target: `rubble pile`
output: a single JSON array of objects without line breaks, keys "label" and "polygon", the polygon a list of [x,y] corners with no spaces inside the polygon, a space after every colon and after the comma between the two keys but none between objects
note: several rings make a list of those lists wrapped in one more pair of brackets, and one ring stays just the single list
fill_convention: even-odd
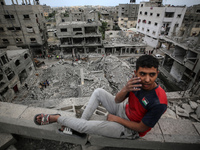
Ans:
[{"label": "rubble pile", "polygon": [[185,101],[178,100],[180,101],[169,101],[168,106],[167,112],[164,115],[164,117],[176,119],[180,118],[183,119],[188,119],[192,120],[196,122],[196,121],[200,122],[200,100],[191,100],[189,99]]},{"label": "rubble pile", "polygon": [[112,92],[111,93],[115,95],[118,91],[119,92],[131,77],[131,76],[133,73],[133,68],[131,68],[129,63],[121,60],[115,56],[109,55],[110,56],[103,57],[97,60],[97,61],[90,64],[91,67],[89,67],[90,70],[94,70],[96,71],[101,70],[104,72],[105,76],[109,83],[111,88],[112,88]]}]

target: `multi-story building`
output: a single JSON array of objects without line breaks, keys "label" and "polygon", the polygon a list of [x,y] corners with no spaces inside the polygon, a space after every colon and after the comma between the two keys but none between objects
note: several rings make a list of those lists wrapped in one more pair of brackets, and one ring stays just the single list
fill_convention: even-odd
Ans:
[{"label": "multi-story building", "polygon": [[184,18],[183,23],[181,28],[181,32],[180,35],[182,35],[184,37],[193,36],[191,35],[195,36],[199,36],[198,35],[200,32],[200,4],[198,5],[194,5],[190,7],[187,8]]},{"label": "multi-story building", "polygon": [[158,43],[158,39],[160,35],[171,36],[175,36],[178,32],[181,26],[186,10],[186,6],[162,6],[162,0],[150,0],[150,2],[141,2],[140,5],[138,15],[137,28],[138,32],[142,33],[145,35],[144,42],[148,45],[153,46],[151,47],[156,47]]},{"label": "multi-story building", "polygon": [[118,11],[118,26],[121,28],[135,28],[137,23],[137,19],[139,7],[139,4],[119,4]]},{"label": "multi-story building", "polygon": [[30,74],[32,74],[35,69],[34,68],[32,60],[28,49],[20,49],[16,47],[14,49],[10,50],[4,49],[0,50],[0,101],[5,101],[12,100],[12,99],[15,95],[22,87],[25,84],[26,80]]},{"label": "multi-story building", "polygon": [[0,35],[1,33],[0,42],[0,48],[5,48],[8,46],[18,46],[24,48],[29,48],[31,51],[33,55],[43,54],[45,55],[46,54],[47,44],[47,36],[45,20],[43,13],[43,6],[39,5],[39,0],[34,0],[34,5],[31,5],[30,0],[22,5],[18,5],[18,1],[16,0],[16,3],[12,0],[13,4],[11,5],[5,5],[5,4],[4,0],[0,0],[1,4],[0,5]]},{"label": "multi-story building", "polygon": [[56,16],[57,32],[57,36],[60,40],[60,47],[64,54],[70,53],[74,55],[78,53],[83,53],[94,52],[98,51],[98,48],[102,47],[102,36],[100,32],[99,31],[99,26],[101,26],[101,24],[99,20],[98,19],[98,14],[94,11],[92,10],[88,12],[84,11],[80,9],[78,12],[71,12],[61,13]]},{"label": "multi-story building", "polygon": [[192,94],[200,94],[200,61],[199,63],[200,55],[200,38],[198,37],[191,36],[184,39],[182,38],[184,37],[176,37],[170,38],[164,37],[160,37],[158,46],[161,51],[165,54],[165,59],[163,60],[162,67],[163,65],[161,72],[164,73],[167,78],[171,83],[176,85],[182,89],[182,90],[186,90],[191,89]]}]

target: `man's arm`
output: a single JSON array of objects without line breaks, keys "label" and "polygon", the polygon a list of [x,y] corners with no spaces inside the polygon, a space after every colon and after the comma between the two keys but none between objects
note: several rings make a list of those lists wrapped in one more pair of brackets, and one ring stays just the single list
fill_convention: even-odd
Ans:
[{"label": "man's arm", "polygon": [[127,83],[122,89],[121,91],[116,94],[115,101],[117,103],[119,103],[125,100],[126,98],[126,94],[127,96],[128,92],[134,91],[138,91],[141,89],[137,87],[141,87],[143,85],[139,84],[135,84],[141,82],[141,79],[138,77],[134,77],[130,79]]},{"label": "man's arm", "polygon": [[142,121],[138,123],[139,122],[130,121],[119,117],[111,114],[108,114],[107,119],[109,121],[111,121],[116,122],[125,126],[126,126],[126,127],[138,132],[144,132],[150,128],[151,127],[146,126]]}]

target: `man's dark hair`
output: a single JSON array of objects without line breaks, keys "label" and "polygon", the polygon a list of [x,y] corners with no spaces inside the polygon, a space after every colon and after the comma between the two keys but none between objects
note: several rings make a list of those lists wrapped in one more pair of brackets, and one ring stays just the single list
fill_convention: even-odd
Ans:
[{"label": "man's dark hair", "polygon": [[148,68],[152,68],[153,67],[158,69],[159,63],[159,62],[156,58],[151,55],[143,55],[139,57],[136,62],[136,70],[140,69],[139,68],[139,67],[143,67],[143,68],[147,67]]}]

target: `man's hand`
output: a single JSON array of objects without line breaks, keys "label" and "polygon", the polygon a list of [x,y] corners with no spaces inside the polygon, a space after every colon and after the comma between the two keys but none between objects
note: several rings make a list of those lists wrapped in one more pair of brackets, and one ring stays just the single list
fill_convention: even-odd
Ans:
[{"label": "man's hand", "polygon": [[139,77],[135,77],[133,76],[127,83],[125,87],[126,91],[129,92],[133,91],[137,91],[141,90],[142,85],[141,82],[140,84],[141,80]]},{"label": "man's hand", "polygon": [[140,83],[141,81],[142,80],[138,77],[134,77],[134,74],[133,76],[121,90],[121,91],[116,94],[115,101],[117,103],[119,103],[125,100],[126,98],[127,93],[133,91],[137,91],[141,90],[142,84]]},{"label": "man's hand", "polygon": [[111,114],[108,114],[107,119],[108,121],[117,122],[117,119],[121,117],[119,117]]},{"label": "man's hand", "polygon": [[116,122],[125,126],[126,127],[131,129],[135,131],[142,132],[143,132],[149,129],[151,127],[146,126],[142,121],[140,122],[136,122],[127,120],[111,114],[108,114],[107,118],[107,122],[108,121]]}]

